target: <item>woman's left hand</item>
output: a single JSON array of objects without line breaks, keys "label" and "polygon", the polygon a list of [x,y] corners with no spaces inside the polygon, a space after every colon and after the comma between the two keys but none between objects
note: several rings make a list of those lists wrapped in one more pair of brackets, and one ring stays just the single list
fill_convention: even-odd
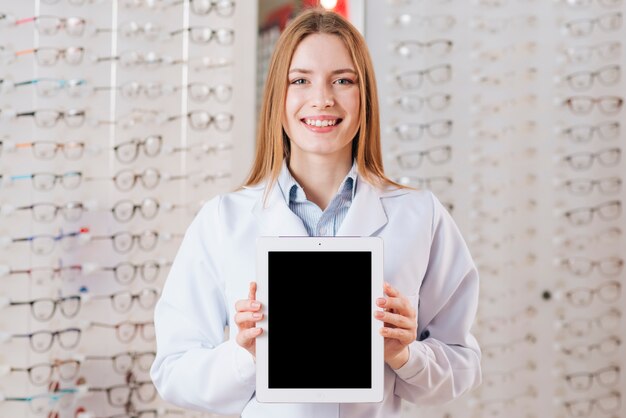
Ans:
[{"label": "woman's left hand", "polygon": [[385,311],[374,311],[375,318],[384,322],[384,327],[379,330],[384,339],[384,358],[386,363],[393,369],[398,369],[408,361],[409,355],[408,345],[416,340],[417,334],[417,313],[407,298],[385,281],[384,288],[385,298],[378,298],[376,302],[377,306],[383,308]]}]

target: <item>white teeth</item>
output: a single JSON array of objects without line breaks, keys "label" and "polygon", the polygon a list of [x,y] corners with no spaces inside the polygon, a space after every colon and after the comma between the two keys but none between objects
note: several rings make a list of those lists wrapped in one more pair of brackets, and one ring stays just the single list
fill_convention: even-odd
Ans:
[{"label": "white teeth", "polygon": [[305,123],[311,126],[320,127],[334,126],[337,122],[337,120],[323,120],[305,119]]}]

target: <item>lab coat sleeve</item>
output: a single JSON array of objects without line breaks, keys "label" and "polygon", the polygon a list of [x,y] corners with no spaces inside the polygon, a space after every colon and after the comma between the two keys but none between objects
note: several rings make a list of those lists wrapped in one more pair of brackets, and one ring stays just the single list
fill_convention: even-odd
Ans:
[{"label": "lab coat sleeve", "polygon": [[150,371],[152,380],[162,398],[181,407],[221,414],[240,414],[255,392],[255,365],[251,355],[232,340],[224,342],[224,329],[228,319],[228,311],[225,300],[223,283],[220,274],[220,246],[219,196],[209,201],[198,214],[187,230],[169,273],[161,296],[155,308],[154,316],[157,341],[157,354]]},{"label": "lab coat sleeve", "polygon": [[481,369],[480,365],[481,353],[478,343],[470,331],[476,315],[479,290],[479,278],[474,262],[457,226],[447,211],[435,196],[431,194],[433,203],[432,239],[427,269],[419,292],[418,315],[418,340],[409,344],[409,359],[405,365],[396,370],[395,394],[411,402],[424,405],[440,404],[453,400],[481,384]]}]

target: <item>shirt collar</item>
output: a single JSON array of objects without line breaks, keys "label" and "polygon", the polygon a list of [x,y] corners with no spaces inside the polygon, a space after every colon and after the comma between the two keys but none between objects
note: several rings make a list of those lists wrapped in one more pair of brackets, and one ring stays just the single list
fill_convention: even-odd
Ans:
[{"label": "shirt collar", "polygon": [[[291,202],[302,202],[306,201],[306,196],[303,189],[292,176],[285,160],[283,160],[282,168],[277,181],[278,184],[288,206]],[[353,159],[352,167],[338,188],[338,193],[349,190],[351,194],[351,199],[354,199],[357,183],[358,174],[356,160]]]}]

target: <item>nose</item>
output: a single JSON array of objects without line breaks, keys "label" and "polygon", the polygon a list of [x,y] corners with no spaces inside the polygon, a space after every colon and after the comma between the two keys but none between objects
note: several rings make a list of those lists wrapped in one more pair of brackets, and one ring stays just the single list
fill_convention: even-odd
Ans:
[{"label": "nose", "polygon": [[334,106],[334,96],[331,88],[325,84],[321,84],[315,89],[312,103],[315,108],[322,109]]}]

